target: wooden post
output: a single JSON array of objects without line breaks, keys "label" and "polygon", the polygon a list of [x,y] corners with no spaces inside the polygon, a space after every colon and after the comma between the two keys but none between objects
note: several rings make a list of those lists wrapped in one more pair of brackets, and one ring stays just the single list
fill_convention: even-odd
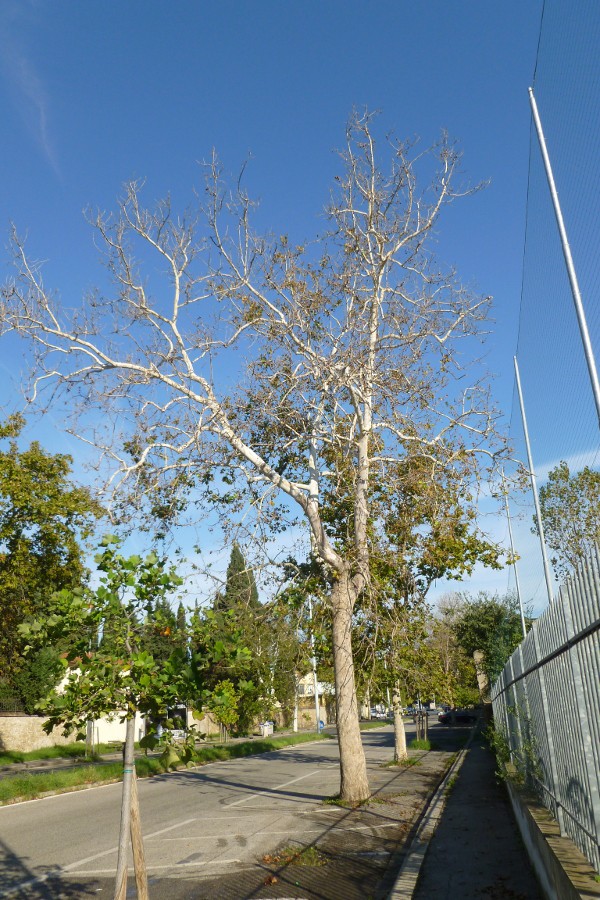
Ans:
[{"label": "wooden post", "polygon": [[131,797],[131,812],[130,829],[137,894],[138,900],[149,900],[147,874],[141,826],[137,785],[137,776],[135,766],[132,774]]},{"label": "wooden post", "polygon": [[130,826],[131,803],[132,777],[134,761],[135,718],[131,717],[126,720],[126,738],[124,750],[123,782],[121,806],[121,818],[118,847],[118,853],[114,900],[126,900],[127,884],[127,855]]}]

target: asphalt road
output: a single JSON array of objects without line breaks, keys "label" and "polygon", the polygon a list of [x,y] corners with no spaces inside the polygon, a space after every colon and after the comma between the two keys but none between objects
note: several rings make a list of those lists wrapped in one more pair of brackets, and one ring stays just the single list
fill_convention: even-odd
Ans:
[{"label": "asphalt road", "polygon": [[[326,797],[336,794],[339,788],[339,759],[337,741],[328,740],[253,757],[212,764],[201,768],[140,780],[139,791],[146,857],[150,877],[196,878],[247,867],[281,843],[307,834],[308,816]],[[25,898],[97,896],[105,891],[93,886],[104,883],[115,873],[121,785],[115,784],[0,808],[0,897],[16,896]],[[368,761],[375,764],[391,760],[393,741],[391,726],[362,733]],[[333,817],[340,808],[333,806],[330,811]],[[409,737],[414,726],[406,725]]]}]

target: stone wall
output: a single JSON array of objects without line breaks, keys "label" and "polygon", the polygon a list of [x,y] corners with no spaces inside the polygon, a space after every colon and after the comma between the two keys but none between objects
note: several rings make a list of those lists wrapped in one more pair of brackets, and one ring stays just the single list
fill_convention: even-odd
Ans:
[{"label": "stone wall", "polygon": [[73,743],[74,736],[64,737],[61,727],[55,728],[49,735],[43,730],[43,725],[47,720],[41,717],[21,715],[1,715],[0,720],[0,750],[27,752],[43,748]]}]

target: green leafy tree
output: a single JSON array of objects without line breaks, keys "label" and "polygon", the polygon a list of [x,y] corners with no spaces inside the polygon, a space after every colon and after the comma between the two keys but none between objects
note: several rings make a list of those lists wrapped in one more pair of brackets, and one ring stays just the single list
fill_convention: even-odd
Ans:
[{"label": "green leafy tree", "polygon": [[[110,536],[103,539],[100,552],[95,556],[101,583],[94,589],[87,587],[61,590],[48,598],[43,614],[20,625],[18,630],[27,642],[26,652],[47,642],[62,641],[63,651],[61,655],[66,681],[61,691],[52,691],[38,705],[48,717],[47,731],[60,724],[67,733],[75,731],[79,737],[85,736],[86,722],[109,714],[128,721],[138,712],[155,717],[165,715],[168,706],[187,699],[192,684],[186,658],[180,649],[172,646],[167,658],[162,644],[155,655],[147,649],[145,622],[148,615],[163,608],[164,601],[182,582],[176,572],[154,553],[125,557],[120,553],[118,539]],[[89,633],[101,635],[96,644],[90,644]]]},{"label": "green leafy tree", "polygon": [[[249,677],[256,672],[255,654],[256,650],[251,637],[245,630],[231,610],[226,612],[219,609],[195,609],[191,617],[191,634],[190,639],[191,663],[197,688],[193,701],[197,709],[207,708],[212,711],[227,707],[226,698],[235,695],[235,717],[229,722],[217,717],[218,721],[227,728],[235,726],[246,733],[260,710],[260,684]],[[223,684],[232,685],[233,693],[221,688]]]},{"label": "green leafy tree", "polygon": [[185,609],[180,602],[177,612],[173,611],[167,598],[160,598],[154,605],[144,619],[142,642],[144,648],[159,662],[165,662],[169,659],[176,649],[181,649],[185,654],[187,646],[187,629]]},{"label": "green leafy tree", "polygon": [[[281,707],[286,725],[292,721],[296,702],[298,678],[310,670],[310,644],[309,633],[310,623],[306,619],[306,608],[302,609],[302,616],[298,615],[299,610],[288,606],[285,597],[278,597],[267,608],[266,626],[271,633],[272,661],[271,666],[273,695]],[[331,670],[327,678],[321,668],[321,682],[333,682],[333,676]]]},{"label": "green leafy tree", "polygon": [[[491,596],[485,592],[479,592],[474,598],[466,594],[460,596],[465,602],[453,624],[453,628],[457,641],[466,653],[472,658],[477,653],[483,654],[477,666],[479,671],[484,677],[489,688],[498,677],[507,660],[523,639],[522,627],[518,601],[515,595],[510,593],[501,597],[497,595]],[[532,621],[530,617],[526,615],[526,626],[530,626]]]},{"label": "green leafy tree", "polygon": [[226,647],[236,647],[242,639],[249,653],[237,660],[235,666],[231,666],[230,657],[218,659],[212,672],[206,671],[202,677],[214,693],[224,679],[235,687],[237,702],[236,720],[228,725],[241,733],[248,733],[258,719],[263,720],[271,717],[276,699],[275,674],[282,649],[279,640],[284,626],[273,614],[273,608],[260,604],[253,569],[247,563],[239,546],[236,542],[232,549],[228,566],[224,591],[217,594],[211,610],[201,616],[197,614],[196,634],[200,636],[203,624],[206,630],[201,645],[205,651],[212,641],[219,641]]},{"label": "green leafy tree", "polygon": [[71,459],[68,455],[47,453],[37,441],[20,450],[18,439],[25,423],[23,417],[15,414],[0,426],[0,439],[5,445],[0,452],[0,677],[14,689],[29,711],[42,694],[54,684],[57,671],[55,654],[50,650],[38,656],[24,657],[17,627],[27,618],[42,611],[50,593],[66,588],[71,589],[83,585],[88,575],[81,544],[91,533],[102,511],[86,488],[76,486],[70,479]]},{"label": "green leafy tree", "polygon": [[228,679],[225,679],[216,683],[211,693],[207,707],[219,724],[225,737],[227,737],[229,730],[235,726],[239,718],[240,704],[241,696],[232,681]]},{"label": "green leafy tree", "polygon": [[[594,546],[600,547],[600,471],[587,467],[572,475],[566,462],[562,461],[549,474],[547,483],[539,490],[540,508],[546,542],[554,554],[551,560],[557,579],[565,577],[578,567]],[[534,518],[533,533],[538,533],[537,524]]]},{"label": "green leafy tree", "polygon": [[[166,661],[154,657],[144,646],[144,619],[182,583],[175,570],[151,552],[144,558],[137,555],[126,557],[120,553],[118,538],[104,537],[96,559],[101,583],[95,588],[64,589],[49,597],[44,614],[19,626],[20,633],[28,643],[26,651],[44,646],[48,642],[62,641],[66,649],[62,657],[66,678],[61,690],[52,692],[37,705],[48,716],[47,731],[60,724],[67,734],[73,731],[83,738],[87,721],[104,716],[117,716],[127,724],[126,733],[120,837],[116,881],[116,896],[124,895],[127,872],[127,846],[131,816],[132,797],[138,796],[132,784],[134,777],[134,730],[136,713],[158,718],[166,715],[168,706],[187,700],[193,692],[193,676],[184,653],[177,647]],[[90,646],[89,633],[102,635],[96,646]]]},{"label": "green leafy tree", "polygon": [[59,651],[54,647],[43,647],[23,657],[22,663],[16,670],[12,678],[12,682],[27,714],[34,715],[38,712],[38,702],[57,686],[64,673],[64,669]]},{"label": "green leafy tree", "polygon": [[465,601],[455,594],[442,597],[432,621],[430,635],[428,640],[438,673],[435,691],[436,698],[452,707],[470,706],[478,702],[480,697],[477,685],[477,677],[473,656],[468,654],[458,641],[455,626],[462,613]]}]

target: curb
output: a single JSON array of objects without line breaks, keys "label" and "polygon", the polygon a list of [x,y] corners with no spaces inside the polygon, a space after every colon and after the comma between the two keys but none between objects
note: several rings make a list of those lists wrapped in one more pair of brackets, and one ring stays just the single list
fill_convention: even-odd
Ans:
[{"label": "curb", "polygon": [[388,895],[388,900],[411,900],[414,894],[419,876],[429,845],[445,807],[447,786],[450,779],[458,774],[477,730],[478,723],[473,728],[466,744],[458,753],[456,758],[447,771],[424,811],[418,828],[391,891]]}]

